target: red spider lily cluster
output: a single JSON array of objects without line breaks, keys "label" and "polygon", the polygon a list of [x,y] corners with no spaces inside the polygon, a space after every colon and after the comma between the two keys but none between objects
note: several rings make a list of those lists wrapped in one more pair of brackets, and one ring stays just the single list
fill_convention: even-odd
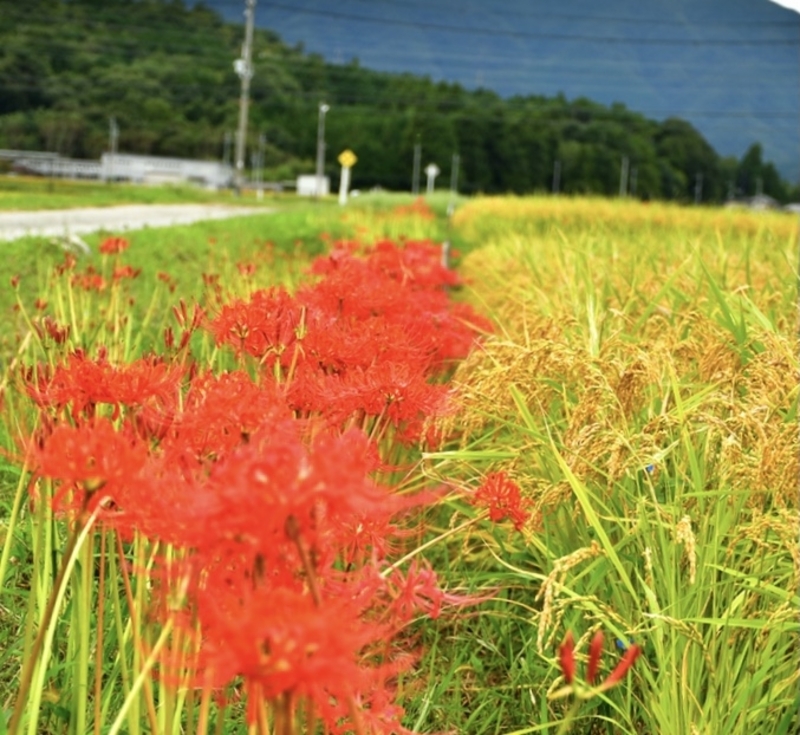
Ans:
[{"label": "red spider lily cluster", "polygon": [[411,205],[400,205],[394,208],[393,213],[399,216],[414,216],[431,221],[434,217],[434,213],[423,197],[417,197]]},{"label": "red spider lily cluster", "polygon": [[[167,334],[168,353],[115,365],[101,349],[95,356],[76,350],[54,367],[39,366],[26,372],[26,387],[41,417],[28,445],[28,462],[40,477],[52,480],[54,508],[79,525],[93,512],[123,539],[147,538],[154,548],[170,549],[154,567],[150,581],[162,625],[169,619],[194,646],[178,672],[163,664],[158,672],[166,682],[193,679],[195,686],[220,691],[232,685],[246,696],[249,722],[265,722],[265,711],[282,712],[281,722],[292,723],[292,710],[301,706],[306,722],[322,721],[327,732],[402,733],[402,708],[395,703],[392,683],[413,660],[396,639],[417,614],[437,615],[443,605],[467,601],[443,591],[429,566],[416,562],[404,571],[390,560],[403,551],[410,511],[435,500],[435,493],[402,494],[378,478],[390,475],[388,463],[399,445],[422,440],[431,417],[447,410],[446,372],[488,325],[469,308],[451,303],[447,290],[459,281],[440,264],[439,249],[427,242],[381,243],[367,249],[342,243],[312,265],[311,280],[293,295],[282,289],[263,290],[219,306],[212,315],[182,303],[175,311],[183,335]],[[241,362],[236,368],[217,375],[185,358],[190,335],[204,327]],[[524,522],[520,502],[498,478],[490,512],[507,514],[516,525]],[[103,253],[118,255],[128,244],[117,237],[102,244]],[[49,323],[45,330],[57,342],[67,335]]]}]

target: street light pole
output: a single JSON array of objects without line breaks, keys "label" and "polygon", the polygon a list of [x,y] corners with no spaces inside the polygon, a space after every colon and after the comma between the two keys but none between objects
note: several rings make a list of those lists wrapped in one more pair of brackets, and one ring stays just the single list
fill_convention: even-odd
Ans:
[{"label": "street light pole", "polygon": [[241,81],[241,86],[239,118],[236,140],[236,167],[235,184],[237,192],[241,191],[244,181],[244,167],[248,117],[250,80],[253,73],[251,60],[252,56],[252,48],[254,17],[256,0],[246,0],[245,16],[246,20],[245,40],[242,50],[242,56],[234,62],[234,68]]},{"label": "street light pole", "polygon": [[325,116],[330,108],[328,104],[322,103],[319,106],[317,142],[316,179],[316,194],[317,198],[322,196],[324,169],[325,149]]},{"label": "street light pole", "polygon": [[113,182],[115,174],[114,170],[116,161],[115,162],[118,146],[119,129],[116,121],[116,117],[112,116],[109,120],[110,126],[110,151],[108,173],[108,180]]}]

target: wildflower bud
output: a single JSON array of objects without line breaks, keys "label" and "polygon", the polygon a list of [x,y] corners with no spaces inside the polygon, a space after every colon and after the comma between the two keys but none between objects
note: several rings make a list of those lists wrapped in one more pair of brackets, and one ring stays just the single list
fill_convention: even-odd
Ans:
[{"label": "wildflower bud", "polygon": [[589,649],[589,656],[586,674],[586,680],[589,685],[593,684],[597,674],[603,647],[604,639],[603,633],[600,629],[593,637]]},{"label": "wildflower bud", "polygon": [[576,668],[574,653],[574,639],[571,631],[568,631],[563,642],[560,647],[559,652],[559,660],[562,673],[567,684],[571,684],[574,680]]},{"label": "wildflower bud", "polygon": [[619,683],[633,665],[641,653],[641,648],[634,644],[629,647],[616,667],[606,679],[601,686],[604,691]]}]

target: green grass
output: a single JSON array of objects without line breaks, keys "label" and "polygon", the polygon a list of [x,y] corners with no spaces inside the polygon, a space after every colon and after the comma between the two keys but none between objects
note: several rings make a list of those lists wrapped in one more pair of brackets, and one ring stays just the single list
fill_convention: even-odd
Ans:
[{"label": "green grass", "polygon": [[[118,183],[87,182],[4,175],[0,175],[0,210],[33,210],[87,207],[103,207],[122,204],[221,203],[254,205],[258,203],[251,191],[239,198],[231,191],[210,191],[192,185],[152,186]],[[262,202],[267,203],[274,197],[268,194]]]},{"label": "green grass", "polygon": [[[325,251],[331,241],[342,239],[360,239],[367,242],[384,237],[406,236],[440,241],[447,238],[449,227],[444,213],[448,200],[442,195],[431,199],[437,215],[433,220],[393,215],[394,208],[412,203],[411,195],[376,195],[366,195],[352,201],[343,209],[331,198],[320,202],[285,197],[270,201],[268,213],[175,227],[135,230],[124,234],[131,244],[123,260],[142,272],[131,285],[133,319],[142,319],[152,304],[152,298],[166,299],[164,284],[159,281],[158,273],[169,273],[175,290],[171,300],[202,301],[206,291],[203,275],[216,275],[232,289],[265,285],[281,278],[295,279],[311,258]],[[27,237],[1,244],[6,256],[0,262],[0,311],[9,327],[0,338],[0,356],[8,360],[28,328],[27,320],[15,307],[17,295],[10,285],[11,279],[19,275],[21,303],[29,315],[36,314],[34,303],[40,296],[47,302],[52,269],[64,260],[64,251],[56,238]],[[98,244],[112,232],[84,236],[93,254],[88,256],[78,255],[78,271],[89,267],[100,268],[101,259],[97,253]],[[250,263],[257,266],[256,273],[247,280],[242,277],[236,265]],[[150,332],[145,345],[152,345],[153,336]]]}]

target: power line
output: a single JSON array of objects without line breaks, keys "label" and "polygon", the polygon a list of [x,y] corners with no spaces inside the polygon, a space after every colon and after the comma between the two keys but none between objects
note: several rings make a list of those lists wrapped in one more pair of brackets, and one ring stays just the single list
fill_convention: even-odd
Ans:
[{"label": "power line", "polygon": [[[522,13],[517,8],[512,16],[504,16],[516,19],[520,17],[534,18],[539,22],[546,22],[552,20],[588,20],[602,22],[629,23],[633,24],[687,27],[687,21],[659,18],[648,18],[585,14],[552,13],[548,12]],[[720,21],[715,18],[713,22],[713,27],[778,27],[783,28],[787,26],[787,21]],[[387,5],[401,8],[407,12],[409,7],[430,10],[430,3],[411,3],[406,0],[357,0],[372,7],[376,5]],[[212,9],[222,6],[235,6],[238,0],[213,0]],[[454,3],[454,7],[467,11],[461,3]],[[697,21],[697,23],[704,23],[707,21]],[[498,9],[495,5],[491,10]],[[302,11],[302,7],[295,10]]]},{"label": "power line", "polygon": [[508,37],[536,40],[549,40],[580,41],[586,43],[602,43],[672,45],[682,46],[687,45],[740,46],[787,45],[791,46],[800,45],[800,39],[792,37],[765,39],[717,39],[661,38],[635,38],[620,36],[602,36],[545,32],[533,32],[470,27],[431,22],[381,18],[337,11],[302,8],[271,2],[270,8],[292,11],[293,13],[384,25],[422,29],[438,30],[463,34]]},{"label": "power line", "polygon": [[[479,28],[442,23],[378,17],[338,11],[298,7],[279,3],[270,3],[269,8],[289,11],[298,14],[408,28],[436,30],[462,34],[540,40],[578,41],[586,43],[681,46],[771,46],[775,45],[794,46],[800,45],[800,38],[789,36],[770,38],[733,38],[723,39],[703,38],[659,38],[573,34],[547,31],[533,32],[492,28]],[[155,25],[130,25],[123,22],[118,23],[111,19],[91,19],[68,17],[67,20],[79,20],[88,24],[120,26],[127,28],[151,28],[155,30],[165,30]],[[603,20],[603,16],[548,15],[542,17]],[[792,29],[784,23],[770,23],[763,26],[784,29]],[[633,22],[641,19],[631,19],[615,18],[618,22],[627,21]],[[721,24],[710,27],[735,27],[735,24]],[[742,23],[743,28],[754,24]],[[687,27],[675,22],[676,27]],[[225,23],[231,27],[240,24]],[[239,6],[238,0],[231,1]],[[660,25],[673,25],[665,22]],[[276,32],[268,28],[263,30]]]}]

